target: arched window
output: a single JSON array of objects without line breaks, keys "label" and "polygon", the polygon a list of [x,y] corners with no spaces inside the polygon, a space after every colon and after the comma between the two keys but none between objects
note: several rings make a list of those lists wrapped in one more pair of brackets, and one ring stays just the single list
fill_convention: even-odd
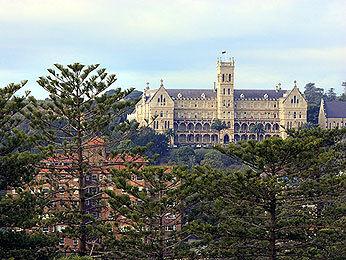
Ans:
[{"label": "arched window", "polygon": [[230,95],[230,88],[228,88],[228,95]]},{"label": "arched window", "polygon": [[222,74],[222,82],[226,81],[225,80],[225,74]]}]

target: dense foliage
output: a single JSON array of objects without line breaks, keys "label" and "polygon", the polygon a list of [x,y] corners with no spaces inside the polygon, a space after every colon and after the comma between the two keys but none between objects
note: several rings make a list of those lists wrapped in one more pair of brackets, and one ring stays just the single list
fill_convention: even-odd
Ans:
[{"label": "dense foliage", "polygon": [[[50,94],[46,101],[37,101],[26,93],[21,96],[16,93],[27,83],[11,84],[0,90],[0,258],[31,259],[51,259],[59,256],[62,250],[73,254],[62,259],[90,259],[86,254],[107,259],[342,259],[345,255],[346,191],[346,134],[345,128],[340,130],[303,129],[289,132],[287,139],[273,137],[260,142],[252,140],[215,148],[170,147],[169,142],[175,131],[159,134],[149,127],[139,127],[136,122],[126,122],[126,115],[131,112],[140,93],[118,89],[105,92],[116,81],[116,77],[95,65],[86,66],[77,63],[66,66],[56,64],[46,77],[39,78],[38,84]],[[329,100],[342,99],[331,88],[326,94],[312,83],[308,83],[304,92],[309,104],[308,121],[316,125],[321,97]],[[79,238],[81,244],[78,252],[67,251],[66,247],[59,246],[59,237]],[[213,131],[220,131],[228,127],[217,119],[212,126]],[[63,225],[65,229],[45,233],[42,227],[55,227]],[[258,135],[264,132],[260,124],[250,130]],[[68,158],[69,168],[62,162],[58,158]],[[36,179],[39,173],[46,172],[43,178]],[[93,179],[94,172],[103,177]],[[47,157],[58,161],[47,162]],[[126,157],[133,160],[124,162]]]},{"label": "dense foliage", "polygon": [[[49,99],[44,102],[35,102],[29,108],[28,118],[30,117],[31,127],[41,134],[45,145],[50,145],[55,157],[72,160],[68,169],[61,167],[61,162],[49,164],[49,169],[43,177],[49,185],[49,191],[46,196],[52,203],[47,205],[46,214],[48,215],[49,225],[55,225],[61,223],[66,227],[64,233],[71,238],[79,238],[81,254],[86,254],[88,249],[88,243],[91,237],[96,242],[99,221],[97,217],[90,216],[86,206],[87,201],[92,197],[92,203],[98,204],[101,194],[97,192],[99,184],[97,181],[86,184],[86,178],[96,171],[102,171],[102,163],[90,160],[101,150],[96,150],[90,146],[89,142],[103,136],[108,130],[108,126],[114,119],[122,116],[133,105],[133,101],[123,99],[133,90],[123,91],[119,88],[113,91],[111,95],[104,93],[117,79],[115,74],[108,74],[105,68],[99,68],[98,64],[88,66],[77,63],[66,66],[55,64],[53,69],[48,69],[49,75],[41,78],[36,82],[49,93]],[[43,164],[41,168],[46,168],[48,164]],[[73,183],[74,178],[78,180],[77,184]],[[60,176],[66,176],[63,181]],[[91,187],[95,193],[90,193]],[[74,196],[77,191],[78,197]]]},{"label": "dense foliage", "polygon": [[[45,235],[34,229],[41,221],[43,200],[39,195],[31,193],[28,187],[29,181],[33,179],[36,174],[35,164],[42,156],[38,153],[32,153],[31,149],[35,139],[33,136],[26,135],[21,129],[21,124],[23,124],[23,113],[28,104],[28,99],[29,91],[22,96],[16,95],[18,91],[22,90],[27,81],[24,81],[19,84],[12,84],[0,89],[0,197],[0,258],[7,258],[14,257],[20,259],[36,259],[40,257],[47,257],[55,254],[51,249],[55,243],[54,237]],[[26,229],[31,229],[31,233],[25,233]]]},{"label": "dense foliage", "polygon": [[191,246],[200,256],[208,258],[266,259],[341,259],[345,255],[343,243],[345,239],[345,143],[345,131],[323,131],[314,129],[291,134],[288,139],[271,138],[260,142],[250,141],[220,149],[223,153],[241,160],[243,164],[243,169],[232,171],[217,171],[211,168],[197,168],[193,171],[188,180],[190,191],[186,197],[195,205],[188,216],[189,222],[187,229],[198,238]]}]

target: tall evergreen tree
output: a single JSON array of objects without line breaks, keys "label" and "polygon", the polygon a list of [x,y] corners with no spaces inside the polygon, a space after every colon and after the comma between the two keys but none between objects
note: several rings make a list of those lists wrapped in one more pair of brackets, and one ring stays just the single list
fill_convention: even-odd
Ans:
[{"label": "tall evergreen tree", "polygon": [[330,88],[326,94],[324,95],[325,99],[325,100],[329,101],[333,101],[337,100],[337,94],[335,92],[334,88]]},{"label": "tall evergreen tree", "polygon": [[246,259],[309,259],[313,258],[322,259],[340,259],[344,253],[342,244],[345,238],[344,227],[345,176],[341,173],[345,168],[345,150],[343,140],[345,132],[331,131],[326,132],[316,129],[294,133],[286,140],[275,138],[268,139],[261,142],[250,141],[234,145],[222,150],[225,154],[240,159],[244,165],[242,170],[230,172],[198,169],[191,175],[191,187],[195,186],[188,197],[198,202],[191,210],[189,226],[189,232],[197,236],[199,243],[192,244],[196,252],[205,257],[222,257]]},{"label": "tall evergreen tree", "polygon": [[[28,91],[23,95],[19,95],[18,91],[22,90],[27,81],[24,81],[19,84],[10,84],[4,88],[0,88],[0,195],[0,258],[33,259],[42,258],[52,256],[51,247],[54,246],[54,238],[44,235],[36,230],[35,227],[39,226],[43,202],[40,197],[32,193],[28,188],[28,182],[33,179],[36,173],[34,165],[40,158],[40,154],[30,152],[34,139],[26,134],[21,130],[24,118],[23,113],[25,108],[28,104]],[[32,231],[26,232],[28,228]]]},{"label": "tall evergreen tree", "polygon": [[322,99],[324,94],[324,90],[315,86],[315,83],[307,83],[305,87],[304,95],[308,103],[307,120],[310,123],[312,123],[316,125],[318,122],[318,117],[321,99]]},{"label": "tall evergreen tree", "polygon": [[114,213],[114,219],[117,224],[116,233],[115,237],[109,241],[109,246],[112,252],[112,258],[119,259],[172,259],[178,256],[177,249],[179,242],[182,215],[181,206],[182,199],[179,195],[180,178],[176,171],[169,168],[148,166],[143,168],[133,166],[129,168],[121,171],[114,171],[114,179],[117,190],[108,192],[110,196],[110,203]]},{"label": "tall evergreen tree", "polygon": [[[35,106],[31,107],[30,113],[32,126],[46,139],[43,145],[52,145],[54,155],[60,158],[69,160],[71,180],[77,178],[77,182],[73,184],[72,181],[65,182],[61,192],[68,195],[69,201],[62,201],[59,209],[63,224],[70,226],[76,236],[80,241],[80,251],[82,255],[87,253],[88,241],[91,237],[93,229],[88,228],[97,221],[91,219],[86,209],[86,202],[89,197],[100,197],[100,192],[89,194],[90,189],[98,190],[98,182],[86,185],[86,175],[91,175],[93,171],[102,169],[102,161],[95,163],[91,158],[97,156],[100,150],[90,149],[88,142],[98,137],[103,137],[107,127],[114,118],[122,116],[129,106],[133,106],[133,101],[123,99],[133,90],[123,91],[119,88],[113,91],[112,96],[104,93],[116,80],[115,74],[108,74],[104,68],[99,68],[99,64],[87,66],[77,63],[66,66],[55,64],[53,69],[48,69],[49,75],[45,77],[40,77],[37,83],[49,93],[49,100],[42,102],[35,102]],[[57,179],[62,173],[62,166],[53,163],[49,165],[49,170],[45,178],[51,179],[50,184],[57,186]],[[76,197],[77,192],[77,201],[70,201]],[[49,208],[48,212],[52,212],[53,208]],[[61,211],[63,207],[67,212]]]}]

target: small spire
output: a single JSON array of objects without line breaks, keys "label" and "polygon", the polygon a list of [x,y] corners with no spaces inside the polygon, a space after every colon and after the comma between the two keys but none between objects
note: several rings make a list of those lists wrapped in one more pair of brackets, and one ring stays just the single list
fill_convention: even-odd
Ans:
[{"label": "small spire", "polygon": [[165,86],[163,84],[163,79],[161,79],[160,82],[160,87],[161,87]]},{"label": "small spire", "polygon": [[297,87],[297,81],[295,79],[294,84],[295,84],[294,87]]},{"label": "small spire", "polygon": [[146,82],[146,89],[149,89],[149,82]]}]

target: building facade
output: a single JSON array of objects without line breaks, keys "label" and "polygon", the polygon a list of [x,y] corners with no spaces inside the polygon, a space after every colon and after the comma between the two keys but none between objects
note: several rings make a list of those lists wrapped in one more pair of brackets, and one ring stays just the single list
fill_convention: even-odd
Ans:
[{"label": "building facade", "polygon": [[346,127],[346,102],[344,101],[325,101],[321,98],[321,102],[319,114],[319,126],[324,129],[328,129],[341,128]]},{"label": "building facade", "polygon": [[[85,170],[85,177],[81,185],[80,172],[77,163],[77,155],[73,153],[69,154],[58,152],[51,157],[43,160],[37,165],[38,171],[32,186],[32,191],[37,194],[42,194],[46,200],[50,202],[50,207],[46,207],[44,217],[47,221],[47,224],[39,228],[45,233],[56,233],[59,237],[59,242],[58,247],[61,252],[67,255],[81,251],[81,241],[77,238],[70,237],[62,231],[67,227],[73,228],[80,225],[79,223],[70,223],[69,219],[61,219],[59,223],[54,221],[50,224],[49,218],[62,213],[69,213],[81,211],[85,214],[90,214],[95,220],[110,224],[113,226],[114,235],[120,238],[121,230],[126,227],[131,226],[130,222],[118,212],[113,211],[109,204],[109,196],[106,191],[112,191],[117,194],[127,194],[121,189],[117,188],[113,180],[113,170],[127,170],[131,164],[131,170],[136,169],[141,170],[149,163],[140,155],[119,155],[113,156],[107,148],[107,144],[102,138],[94,138],[84,144],[83,155]],[[174,231],[181,229],[181,215],[176,212],[169,211],[158,220],[165,236],[170,237]],[[141,190],[146,189],[149,185],[144,178],[131,173],[131,179],[128,184]],[[102,241],[99,239],[93,240],[87,239],[87,248],[88,252],[93,252],[97,255],[102,254]],[[130,195],[131,201],[135,204],[141,203]],[[80,194],[84,196],[84,206],[82,206]],[[171,167],[165,167],[166,172],[171,172]]]},{"label": "building facade", "polygon": [[[189,145],[206,146],[219,143],[224,144],[234,141],[246,140],[250,139],[259,140],[273,136],[286,137],[285,129],[298,128],[307,122],[307,103],[304,97],[296,85],[290,90],[282,90],[280,85],[273,89],[262,90],[252,89],[235,89],[235,63],[233,58],[226,61],[219,59],[217,63],[217,80],[214,84],[214,89],[168,89],[163,85],[163,81],[158,89],[145,89],[141,99],[136,105],[135,112],[128,118],[137,120],[141,126],[148,126],[160,133],[174,130],[174,145]],[[223,122],[223,129],[214,127],[216,122]]]}]

